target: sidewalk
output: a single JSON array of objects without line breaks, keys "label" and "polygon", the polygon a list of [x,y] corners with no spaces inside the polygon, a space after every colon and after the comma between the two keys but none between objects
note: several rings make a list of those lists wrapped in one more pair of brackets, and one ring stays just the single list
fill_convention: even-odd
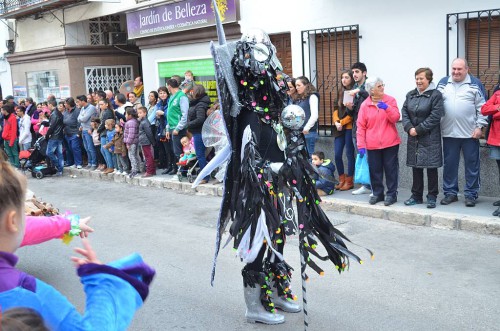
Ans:
[{"label": "sidewalk", "polygon": [[[403,201],[410,197],[411,193],[407,190],[401,190],[398,196],[398,202],[391,206],[387,207],[380,203],[373,205],[368,204],[369,195],[351,195],[352,191],[336,192],[332,195],[323,198],[323,206],[326,210],[384,219],[400,223],[444,229],[468,231],[483,234],[490,234],[500,237],[500,217],[495,217],[490,214],[497,208],[491,204],[499,198],[479,197],[475,207],[465,207],[463,196],[459,196],[459,201],[446,206],[440,205],[439,202],[442,197],[438,197],[438,206],[434,209],[427,209],[426,204],[411,206],[404,206]],[[109,174],[81,169],[64,168],[64,176],[70,176],[83,177],[131,184],[145,187],[150,186],[171,189],[193,194],[197,193],[216,196],[222,196],[222,184],[211,181],[210,183],[201,185],[194,190],[186,178],[181,183],[176,176],[162,175],[146,178],[136,177],[131,179],[126,176],[114,174]]]}]

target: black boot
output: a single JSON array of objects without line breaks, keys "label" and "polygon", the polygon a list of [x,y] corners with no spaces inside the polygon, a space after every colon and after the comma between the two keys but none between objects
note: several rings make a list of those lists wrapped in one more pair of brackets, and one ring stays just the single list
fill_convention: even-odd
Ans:
[{"label": "black boot", "polygon": [[275,309],[272,300],[269,279],[264,272],[260,272],[251,270],[247,270],[243,268],[242,273],[244,284],[244,296],[247,309],[246,310],[245,316],[248,322],[254,323],[258,322],[268,324],[279,324],[284,323],[285,319],[283,315],[275,313]]},{"label": "black boot", "polygon": [[178,169],[177,165],[173,165],[171,170],[168,173],[168,175],[173,175],[177,174],[178,170]]},{"label": "black boot", "polygon": [[494,216],[500,216],[500,207],[498,207],[497,210],[496,210],[491,214]]},{"label": "black boot", "polygon": [[171,172],[173,168],[173,167],[174,166],[170,165],[160,174],[165,175],[169,174],[169,172]]},{"label": "black boot", "polygon": [[272,295],[275,307],[285,312],[294,313],[302,311],[300,305],[296,303],[297,297],[291,293],[291,271],[293,270],[286,262],[282,261],[276,263],[272,263],[267,260],[266,259],[264,268],[269,278],[273,283],[272,289],[273,293]]}]

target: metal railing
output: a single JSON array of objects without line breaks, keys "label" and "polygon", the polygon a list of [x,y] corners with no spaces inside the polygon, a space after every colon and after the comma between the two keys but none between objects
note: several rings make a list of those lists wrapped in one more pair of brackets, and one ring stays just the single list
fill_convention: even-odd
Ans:
[{"label": "metal railing", "polygon": [[311,82],[316,88],[320,96],[319,113],[319,117],[318,121],[320,134],[326,136],[330,136],[334,125],[333,118],[333,112],[338,106],[339,89],[341,88],[341,72],[345,69],[349,69],[352,64],[359,61],[359,25],[344,26],[302,31],[301,35],[302,43],[303,75],[309,78]]},{"label": "metal railing", "polygon": [[47,1],[41,0],[6,0],[1,2],[0,3],[0,15],[3,14],[16,10],[40,4],[42,4]]}]

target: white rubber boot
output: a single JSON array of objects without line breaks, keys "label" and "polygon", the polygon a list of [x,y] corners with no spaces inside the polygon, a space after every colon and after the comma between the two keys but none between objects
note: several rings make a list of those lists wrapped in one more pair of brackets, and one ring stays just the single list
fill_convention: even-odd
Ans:
[{"label": "white rubber boot", "polygon": [[[277,314],[270,296],[271,292],[268,283],[267,278],[263,272],[259,272],[243,270],[244,284],[244,296],[247,309],[245,315],[247,322],[254,323],[258,322],[266,324],[280,324],[285,322],[285,318],[282,314]],[[262,304],[268,304],[267,310]]]}]

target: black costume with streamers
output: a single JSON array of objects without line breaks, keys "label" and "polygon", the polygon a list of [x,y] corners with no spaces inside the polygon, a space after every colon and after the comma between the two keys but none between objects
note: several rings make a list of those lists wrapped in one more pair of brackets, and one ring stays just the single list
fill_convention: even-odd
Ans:
[{"label": "black costume with streamers", "polygon": [[[305,263],[321,275],[324,271],[314,262],[314,258],[331,261],[339,273],[349,266],[349,257],[361,263],[361,259],[346,247],[347,238],[333,226],[320,206],[320,200],[312,178],[317,171],[309,162],[303,133],[283,128],[281,114],[287,102],[286,84],[280,77],[281,66],[275,55],[275,49],[270,42],[242,39],[241,41],[211,46],[214,59],[219,98],[230,144],[226,174],[223,197],[217,228],[217,240],[212,275],[212,285],[215,275],[216,261],[224,232],[230,222],[228,243],[233,238],[233,247],[239,253],[257,248],[260,252],[253,262],[262,265],[263,251],[272,249],[276,274],[288,275],[288,281],[292,269],[279,257],[287,234],[294,234],[298,229],[301,249],[303,280],[305,276]],[[254,239],[260,228],[261,213],[265,215],[267,235],[263,246],[254,247]],[[251,138],[245,146],[242,142],[247,125],[251,128]],[[326,249],[326,255],[322,256],[315,250],[319,243]],[[263,43],[267,48],[268,55],[263,61],[261,52]],[[296,199],[296,212],[294,213],[292,203]],[[255,52],[260,52],[260,57],[256,60]],[[248,246],[244,250],[241,246],[246,242]],[[257,280],[245,279],[249,284]]]}]

